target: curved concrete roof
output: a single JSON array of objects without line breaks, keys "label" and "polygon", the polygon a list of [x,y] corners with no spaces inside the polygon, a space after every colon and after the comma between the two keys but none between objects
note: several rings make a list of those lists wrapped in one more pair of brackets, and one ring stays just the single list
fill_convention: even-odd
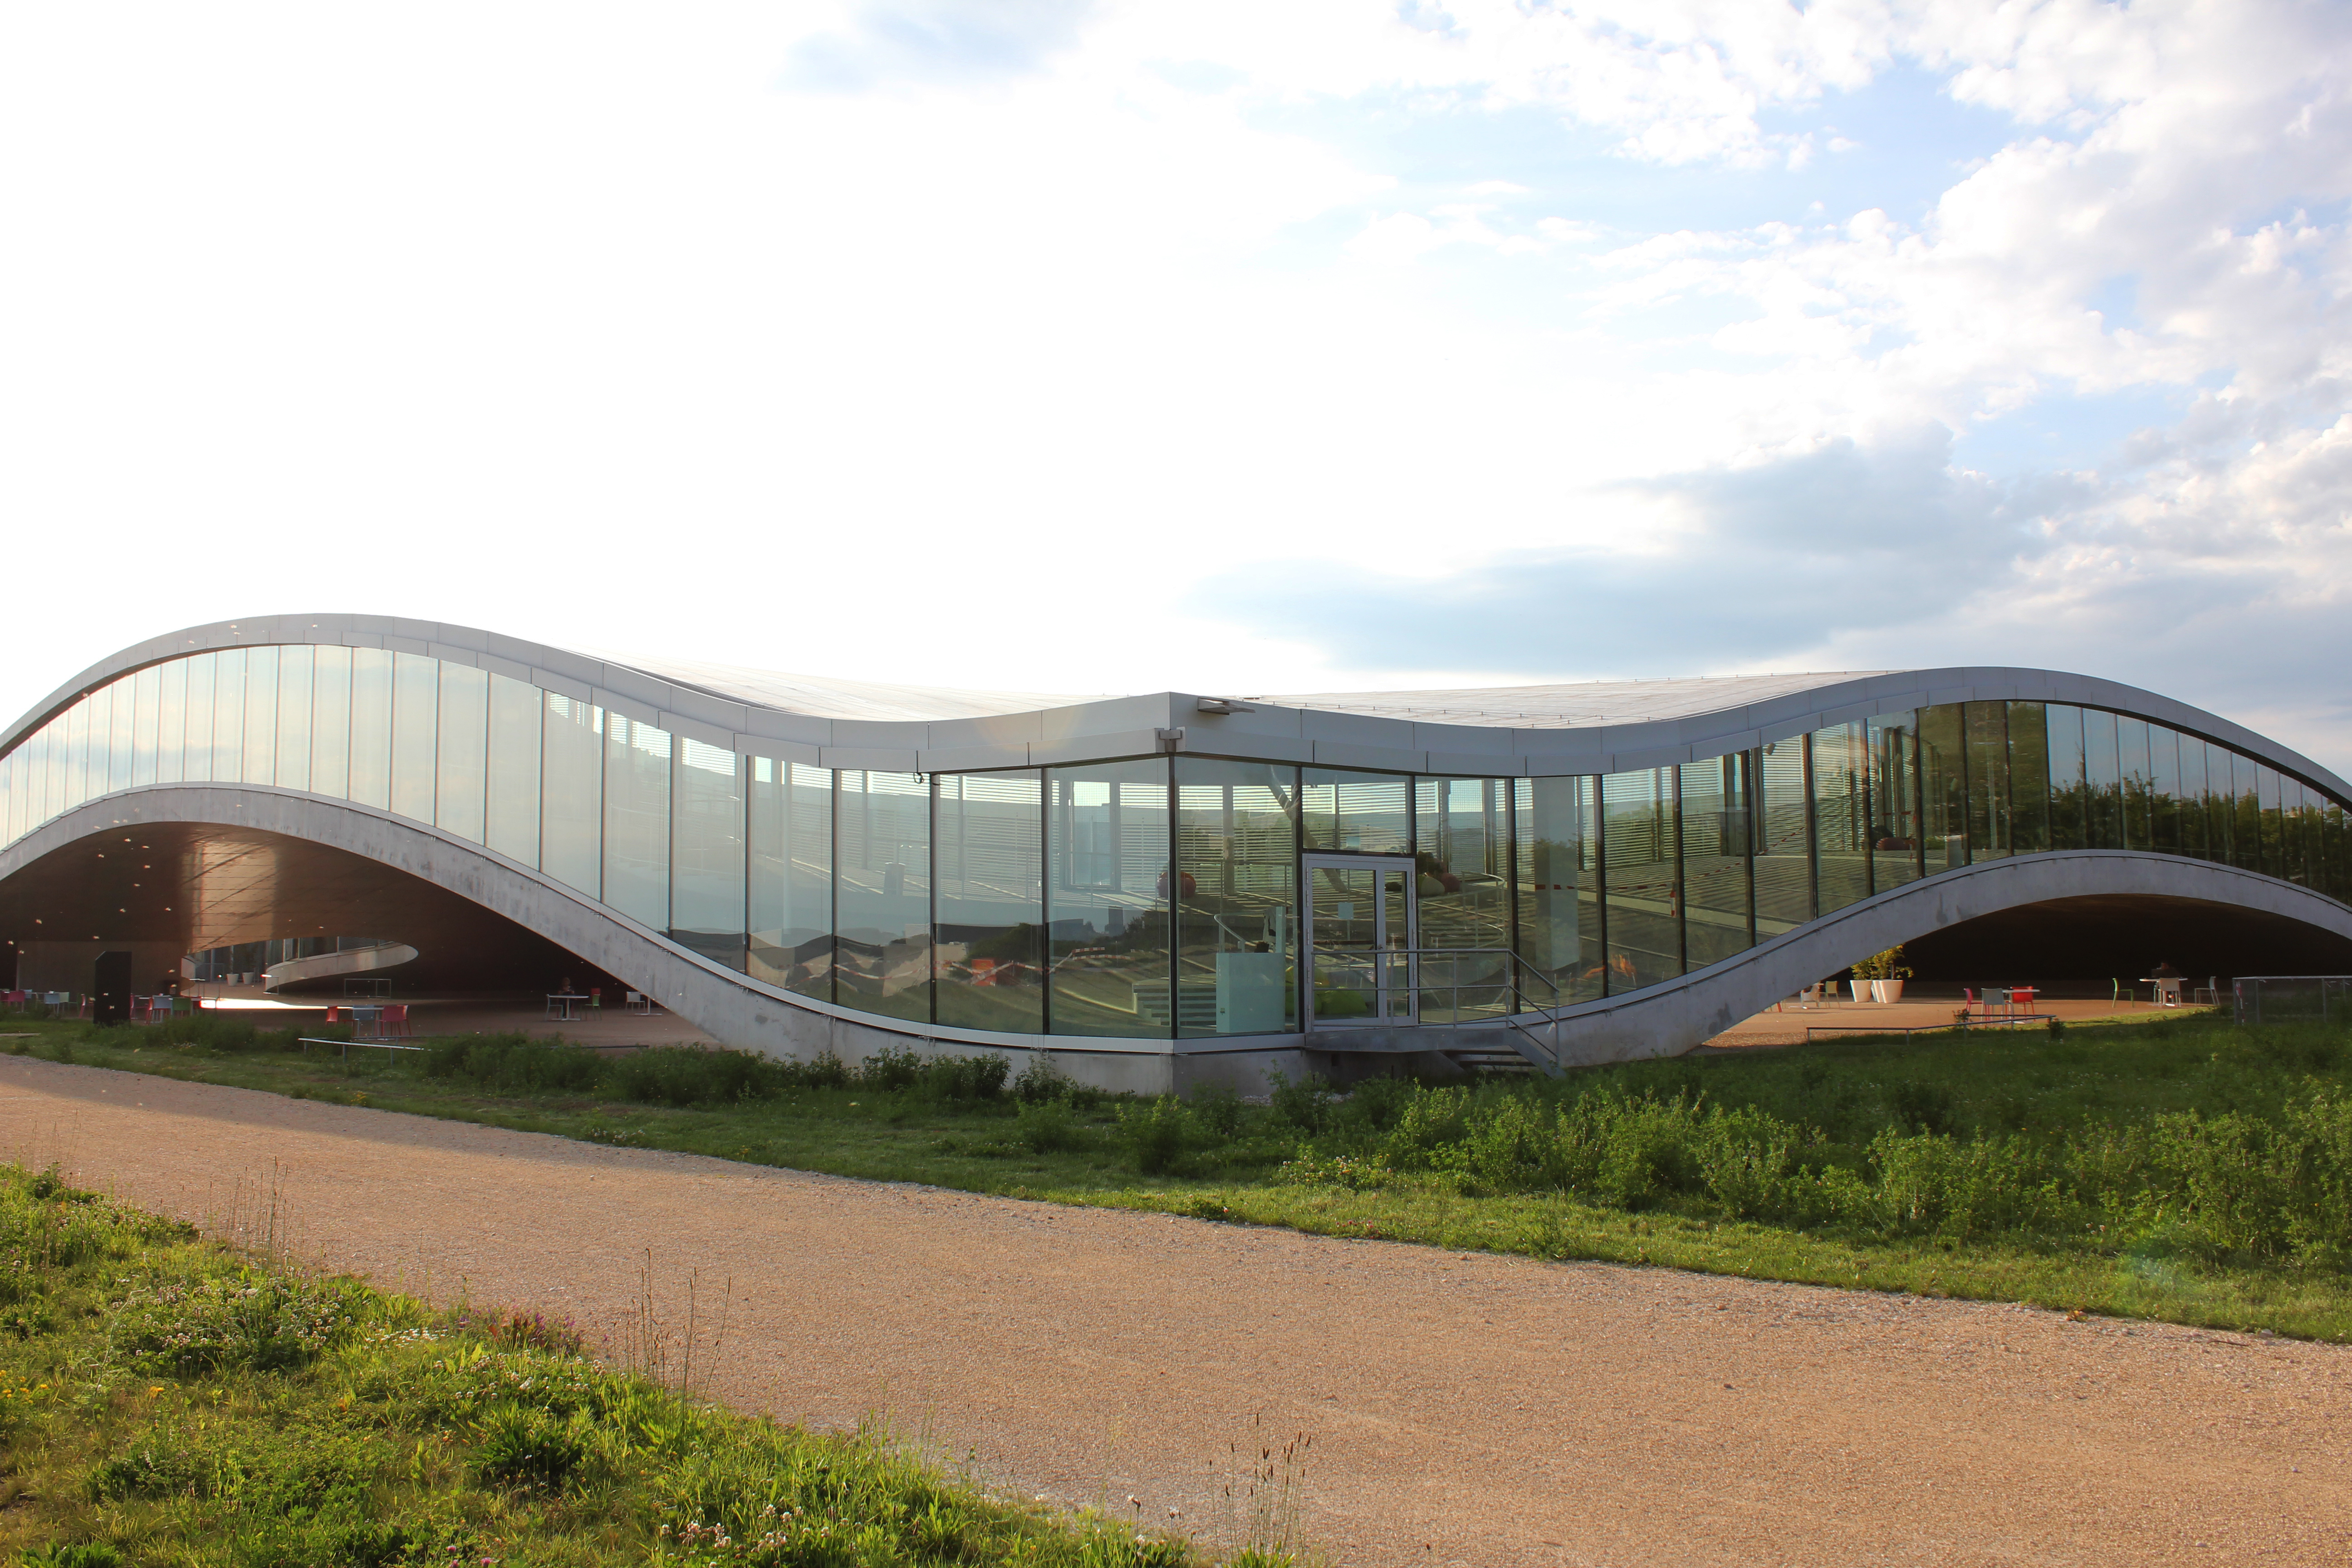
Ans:
[{"label": "curved concrete roof", "polygon": [[2352,805],[2352,785],[2303,754],[2219,716],[2139,688],[2063,671],[1995,667],[1776,675],[1410,692],[1322,693],[1242,700],[1239,711],[1203,712],[1201,694],[1172,692],[1097,698],[892,685],[748,670],[724,665],[574,651],[461,626],[367,615],[323,614],[253,618],[192,627],[131,646],[80,672],[0,735],[0,752],[91,689],[145,665],[214,647],[306,643],[386,647],[473,664],[607,706],[709,742],[831,766],[931,772],[1032,766],[1177,750],[1333,767],[1486,775],[1607,773],[1704,759],[1834,723],[1958,700],[2047,700],[2131,712],[2217,742],[2275,766]]}]

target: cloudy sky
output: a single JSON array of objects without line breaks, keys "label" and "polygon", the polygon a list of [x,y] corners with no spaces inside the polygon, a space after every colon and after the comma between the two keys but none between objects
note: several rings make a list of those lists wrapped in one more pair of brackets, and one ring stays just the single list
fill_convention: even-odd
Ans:
[{"label": "cloudy sky", "polygon": [[15,715],[85,662],[173,626],[282,610],[376,610],[482,625],[572,646],[657,650],[799,671],[1062,691],[1300,689],[1980,662],[2053,665],[2128,679],[2241,718],[2352,773],[2351,14],[2340,4],[1486,0],[814,0],[753,6],[15,5],[0,13],[0,505],[9,588],[0,708]]}]

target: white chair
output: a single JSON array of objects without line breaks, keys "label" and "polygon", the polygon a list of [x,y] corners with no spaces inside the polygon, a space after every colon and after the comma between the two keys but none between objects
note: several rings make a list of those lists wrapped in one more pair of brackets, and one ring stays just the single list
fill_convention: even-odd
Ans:
[{"label": "white chair", "polygon": [[652,1005],[650,997],[634,991],[626,991],[625,995],[626,1009],[629,1013],[643,1016],[650,1016]]}]

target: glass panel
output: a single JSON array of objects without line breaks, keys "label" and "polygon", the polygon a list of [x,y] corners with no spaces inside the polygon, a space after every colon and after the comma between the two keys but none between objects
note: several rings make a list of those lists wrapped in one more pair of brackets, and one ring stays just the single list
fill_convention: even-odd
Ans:
[{"label": "glass panel", "polygon": [[1673,978],[1682,973],[1674,770],[1660,768],[1606,775],[1601,782],[1609,994],[1619,994]]},{"label": "glass panel", "polygon": [[40,823],[51,822],[63,812],[66,785],[67,731],[69,724],[66,716],[61,715],[45,726],[42,734],[42,766],[43,783],[36,796],[41,801]]},{"label": "glass panel", "polygon": [[1971,862],[2008,857],[2014,850],[2008,764],[2007,704],[1979,700],[1963,705],[1968,744],[1967,771],[1969,847]]},{"label": "glass panel", "polygon": [[2315,886],[2309,795],[2299,779],[2282,774],[2280,781],[2285,856],[2285,877],[2292,882],[2307,887]]},{"label": "glass panel", "polygon": [[2042,703],[2014,702],[2008,704],[2008,768],[2013,853],[2021,854],[2042,853],[2051,848],[2051,802],[2047,715]]},{"label": "glass panel", "polygon": [[535,686],[501,675],[489,676],[487,774],[485,800],[485,843],[493,851],[534,868],[539,863],[540,757],[541,741],[541,692]]},{"label": "glass panel", "polygon": [[435,816],[439,660],[403,652],[394,654],[391,772],[391,811],[429,824]]},{"label": "glass panel", "polygon": [[2209,858],[2220,863],[2236,865],[2235,821],[2236,810],[2231,753],[2213,742],[2201,742],[2205,758],[2207,827]]},{"label": "glass panel", "polygon": [[2263,870],[2263,843],[2258,767],[2251,759],[2232,752],[2231,758],[2233,795],[2232,847],[2235,865],[2247,870]]},{"label": "glass panel", "polygon": [[[1518,952],[1555,984],[1560,1004],[1591,1000],[1602,994],[1603,966],[1596,880],[1591,871],[1595,797],[1591,779],[1580,775],[1515,780],[1514,826],[1517,854]],[[1548,1006],[1553,999],[1538,986],[1527,1000]]]},{"label": "glass panel", "polygon": [[2051,847],[2055,850],[2083,849],[2088,846],[2089,808],[2084,771],[2083,710],[2073,706],[2052,704],[2046,706],[2050,780]]},{"label": "glass panel", "polygon": [[155,779],[158,784],[179,783],[183,778],[189,669],[187,660],[174,660],[158,668],[157,755]]},{"label": "glass panel", "polygon": [[2352,824],[2344,806],[2330,799],[2325,809],[2324,847],[2327,895],[2340,901],[2352,902]]},{"label": "glass panel", "polygon": [[746,969],[744,799],[741,759],[731,750],[681,737],[676,744],[674,847],[670,923],[671,940],[738,972]]},{"label": "glass panel", "polygon": [[1919,879],[1917,805],[1918,773],[1916,713],[1900,712],[1873,717],[1865,722],[1870,778],[1873,889],[1881,892]]},{"label": "glass panel", "polygon": [[247,649],[247,673],[241,771],[243,782],[265,785],[275,783],[279,650],[274,646]]},{"label": "glass panel", "polygon": [[2151,766],[2147,721],[2126,715],[2116,716],[2121,784],[2119,794],[2124,848],[2144,850],[2152,844]]},{"label": "glass panel", "polygon": [[310,788],[313,794],[341,798],[350,792],[352,649],[321,646],[313,648],[312,735]]},{"label": "glass panel", "polygon": [[1862,725],[1855,723],[1822,729],[1811,735],[1816,905],[1819,914],[1828,914],[1869,897],[1872,843],[1869,834],[1866,763]]},{"label": "glass panel", "polygon": [[672,737],[667,731],[608,710],[605,715],[606,763],[603,902],[656,932],[669,927]]},{"label": "glass panel", "polygon": [[1923,803],[1922,834],[1927,871],[1931,874],[1969,865],[1965,764],[1965,729],[1961,704],[1934,706],[1920,710],[1920,738]]},{"label": "glass panel", "polygon": [[1494,954],[1474,960],[1423,960],[1421,1016],[1429,1023],[1499,1015],[1510,1008],[1508,960],[1500,955],[1510,947],[1508,790],[1507,781],[1483,778],[1422,777],[1414,779],[1418,946],[1423,949],[1482,949]]},{"label": "glass panel", "polygon": [[381,809],[389,809],[391,777],[394,657],[388,650],[355,647],[352,652],[349,759],[350,800]]},{"label": "glass panel", "polygon": [[2179,853],[2195,858],[2209,858],[2204,745],[2200,740],[2175,732],[2173,739],[2179,771],[2177,793]]},{"label": "glass panel", "polygon": [[439,677],[435,822],[441,829],[478,844],[484,841],[488,732],[488,676],[478,668],[442,661]]},{"label": "glass panel", "polygon": [[2180,770],[2178,739],[2174,731],[2160,725],[2148,725],[2150,847],[2164,853],[2179,854],[2181,842]]},{"label": "glass panel", "polygon": [[277,706],[276,780],[280,787],[304,791],[310,789],[313,648],[305,646],[278,648],[278,679]]},{"label": "glass panel", "polygon": [[1042,1033],[1045,1029],[1043,783],[1038,770],[940,776],[936,809],[937,1019],[942,1025],[1023,1033]]},{"label": "glass panel", "polygon": [[1686,764],[1680,767],[1682,866],[1686,963],[1693,971],[1745,951],[1752,944],[1750,916],[1748,787],[1745,752]]},{"label": "glass panel", "polygon": [[110,719],[108,793],[131,788],[133,775],[133,739],[136,711],[136,678],[127,675],[112,682]]},{"label": "glass panel", "polygon": [[1345,1025],[1370,1020],[1410,1021],[1412,1010],[1409,960],[1402,955],[1409,946],[1411,869],[1402,860],[1361,859],[1319,860],[1308,864],[1304,920],[1307,933],[1311,1023]]},{"label": "glass panel", "polygon": [[834,780],[831,769],[755,757],[750,810],[749,973],[755,978],[802,994],[830,1000],[833,995],[833,847]]},{"label": "glass panel", "polygon": [[134,723],[131,743],[131,786],[136,787],[150,785],[157,782],[157,738],[162,670],[151,666],[135,675],[133,698]]},{"label": "glass panel", "polygon": [[215,782],[243,782],[243,738],[244,729],[246,648],[218,650],[215,654],[212,709],[210,779]]},{"label": "glass panel", "polygon": [[[1048,774],[1048,901],[1051,1027],[1055,1034],[1166,1037],[1174,1023],[1170,995],[1171,960],[1167,900],[1169,868],[1168,763],[1162,758],[1052,769]],[[1352,796],[1341,788],[1334,819],[1328,805],[1325,820],[1349,831]],[[1393,804],[1398,833],[1403,832],[1404,780],[1394,779]]]},{"label": "glass panel", "polygon": [[90,718],[89,699],[85,698],[72,704],[64,716],[66,757],[65,781],[61,809],[70,811],[89,798],[89,733]]},{"label": "glass panel", "polygon": [[931,1012],[929,789],[919,775],[910,773],[841,770],[836,805],[837,1000],[841,1005],[894,1017],[928,1020]]},{"label": "glass panel", "polygon": [[1757,928],[1759,938],[1769,938],[1792,930],[1812,918],[1813,889],[1804,736],[1800,735],[1768,742],[1761,748],[1760,834],[1754,870]]},{"label": "glass panel", "polygon": [[2266,875],[2283,878],[2286,873],[2285,845],[2282,817],[2280,774],[2267,765],[2256,768],[2257,785],[2260,795],[2262,846],[2262,869]]},{"label": "glass panel", "polygon": [[602,894],[602,821],[604,712],[600,707],[550,691],[546,694],[542,752],[541,870],[562,882],[594,898]]},{"label": "glass panel", "polygon": [[207,653],[191,657],[185,663],[186,679],[184,712],[183,780],[192,783],[210,782],[212,775],[212,750],[214,692],[217,662],[215,654]]},{"label": "glass panel", "polygon": [[1303,795],[1301,822],[1303,847],[1309,850],[1339,850],[1370,853],[1405,853],[1410,851],[1410,779],[1404,775],[1359,773],[1308,768],[1302,771]]},{"label": "glass panel", "polygon": [[[1298,771],[1285,765],[1180,757],[1174,763],[1179,798],[1178,856],[1181,899],[1177,951],[1178,1033],[1187,1037],[1281,1032],[1298,1026],[1296,969]],[[943,819],[942,871],[943,900],[946,872]]]},{"label": "glass panel", "polygon": [[2122,779],[2116,715],[2105,710],[2085,710],[2084,714],[2086,795],[2086,848],[2116,850],[2122,847]]}]

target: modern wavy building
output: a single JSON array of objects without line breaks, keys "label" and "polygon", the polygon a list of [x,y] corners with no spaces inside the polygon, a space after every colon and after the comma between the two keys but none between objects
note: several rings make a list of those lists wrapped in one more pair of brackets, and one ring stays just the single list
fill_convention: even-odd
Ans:
[{"label": "modern wavy building", "polygon": [[328,614],[199,626],[131,647],[73,678],[0,737],[0,926],[26,982],[90,991],[107,963],[139,988],[188,952],[256,942],[295,963],[353,933],[415,952],[413,973],[438,983],[526,992],[593,966],[725,1040],[775,1054],[865,1056],[882,1047],[1054,1053],[1073,1075],[1127,1089],[1259,1082],[1267,1068],[1360,1073],[1418,1052],[1560,1066],[1675,1052],[1895,942],[2021,984],[2225,951],[2238,966],[2352,968],[2352,787],[2309,759],[2217,716],[2111,681],[2029,668],[1957,668],[1358,694],[1084,698],[884,686],[669,661],[618,661],[455,626]]}]

